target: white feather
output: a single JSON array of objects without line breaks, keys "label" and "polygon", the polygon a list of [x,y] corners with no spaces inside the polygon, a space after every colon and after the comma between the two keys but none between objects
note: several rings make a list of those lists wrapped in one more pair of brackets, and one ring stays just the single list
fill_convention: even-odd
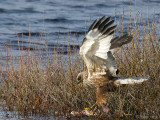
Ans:
[{"label": "white feather", "polygon": [[90,31],[89,31],[86,36],[86,38],[91,40],[95,40],[102,34],[97,30],[99,29],[95,29]]},{"label": "white feather", "polygon": [[80,48],[80,55],[82,55],[82,56],[87,54],[88,52],[91,48],[91,47],[95,42],[92,40],[87,40],[86,39],[85,44],[83,44]]},{"label": "white feather", "polygon": [[[94,69],[96,64],[97,65],[99,65],[101,69],[102,68],[106,70],[110,70],[111,74],[114,76],[116,75],[117,67],[116,61],[113,59],[109,58],[108,54],[107,54],[110,49],[111,43],[110,43],[112,39],[113,35],[102,35],[102,33],[96,28],[97,29],[93,29],[88,32],[85,37],[86,39],[80,48],[80,54],[86,64],[88,70],[89,69]],[[107,64],[101,64],[103,63],[98,61],[99,60],[101,61],[102,59],[107,62],[105,63]],[[92,56],[96,56],[98,58],[96,58]]]},{"label": "white feather", "polygon": [[98,41],[98,43],[97,48],[95,52],[95,56],[99,57],[103,59],[107,59],[108,58],[107,53],[108,52],[111,45],[110,40],[111,42],[112,36],[108,36],[108,37],[102,39]]},{"label": "white feather", "polygon": [[141,84],[143,82],[148,80],[149,78],[149,76],[144,76],[146,77],[140,77],[126,78],[119,78],[119,79],[115,81],[115,84],[119,85],[126,84]]}]

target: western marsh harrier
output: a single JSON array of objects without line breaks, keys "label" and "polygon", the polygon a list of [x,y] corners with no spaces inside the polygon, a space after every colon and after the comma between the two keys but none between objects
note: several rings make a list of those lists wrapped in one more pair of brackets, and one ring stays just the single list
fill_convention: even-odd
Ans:
[{"label": "western marsh harrier", "polygon": [[96,104],[94,104],[99,106],[97,107],[102,107],[102,105],[106,103],[107,92],[112,91],[116,88],[121,84],[128,84],[141,83],[146,80],[148,79],[143,77],[131,78],[119,78],[117,77],[118,71],[116,61],[113,55],[114,50],[119,47],[132,41],[133,37],[132,35],[126,34],[122,36],[113,38],[113,35],[115,31],[116,27],[116,25],[113,26],[114,20],[111,20],[111,16],[107,18],[104,16],[98,20],[95,20],[90,27],[84,39],[80,48],[80,54],[86,65],[87,69],[87,70],[82,72],[78,74],[77,79],[80,83],[82,80],[84,85],[91,85],[95,86],[96,90]]}]

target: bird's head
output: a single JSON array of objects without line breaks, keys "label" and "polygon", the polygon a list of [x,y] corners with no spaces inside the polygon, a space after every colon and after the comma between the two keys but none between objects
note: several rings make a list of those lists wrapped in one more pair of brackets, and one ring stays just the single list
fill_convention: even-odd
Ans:
[{"label": "bird's head", "polygon": [[77,80],[77,84],[81,84],[79,83],[83,82],[84,74],[84,72],[80,72],[77,77],[76,80]]}]

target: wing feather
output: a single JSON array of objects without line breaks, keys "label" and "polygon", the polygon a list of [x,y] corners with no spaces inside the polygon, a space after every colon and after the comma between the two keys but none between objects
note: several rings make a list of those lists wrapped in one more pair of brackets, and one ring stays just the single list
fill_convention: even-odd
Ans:
[{"label": "wing feather", "polygon": [[111,17],[106,18],[104,15],[101,19],[97,20],[94,21],[90,27],[84,39],[80,48],[80,54],[86,64],[88,70],[91,69],[95,69],[95,65],[98,69],[105,69],[103,70],[108,71],[113,75],[115,75],[117,70],[117,65],[114,57],[112,53],[112,52],[115,48],[120,47],[124,44],[129,43],[132,39],[133,37],[129,35],[125,35],[120,37],[113,38],[113,35],[115,31],[117,26],[112,26],[114,22],[114,20],[111,20],[110,22]]},{"label": "wing feather", "polygon": [[99,21],[96,19],[92,24],[89,29],[88,31],[89,31],[94,28],[95,24]]},{"label": "wing feather", "polygon": [[110,42],[110,38],[111,40],[112,36],[108,36],[107,38],[104,38],[98,41],[98,45],[96,47],[98,48],[94,50],[97,50],[95,52],[95,56],[97,56],[103,59],[107,59],[108,58],[106,52],[107,51],[109,51],[111,43]]},{"label": "wing feather", "polygon": [[101,23],[103,22],[106,17],[104,15],[96,24],[93,28],[93,29],[98,28]]},{"label": "wing feather", "polygon": [[106,19],[100,24],[98,29],[101,31],[108,22],[110,21],[111,17],[109,17]]},{"label": "wing feather", "polygon": [[111,20],[113,21],[108,22],[102,27],[101,32],[104,33],[115,21],[116,20]]},{"label": "wing feather", "polygon": [[132,38],[133,40],[133,36],[126,34],[120,37],[116,37],[115,39],[111,40],[111,44],[110,49],[114,49],[122,46],[123,45],[128,43],[131,42]]}]

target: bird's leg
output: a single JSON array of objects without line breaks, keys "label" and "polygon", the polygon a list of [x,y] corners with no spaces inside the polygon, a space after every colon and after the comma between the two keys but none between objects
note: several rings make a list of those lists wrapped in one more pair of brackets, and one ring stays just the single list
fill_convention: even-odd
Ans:
[{"label": "bird's leg", "polygon": [[94,104],[90,107],[88,108],[84,108],[84,111],[88,112],[87,113],[87,115],[92,116],[90,115],[95,115],[95,114],[98,109],[98,105],[96,103]]},{"label": "bird's leg", "polygon": [[94,112],[98,109],[98,105],[96,103],[94,104],[89,108],[93,111]]}]

